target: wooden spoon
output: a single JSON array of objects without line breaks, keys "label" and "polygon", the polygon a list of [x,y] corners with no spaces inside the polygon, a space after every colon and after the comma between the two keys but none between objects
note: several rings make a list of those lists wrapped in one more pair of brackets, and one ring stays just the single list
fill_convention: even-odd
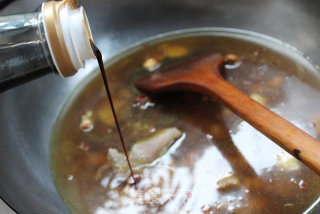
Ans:
[{"label": "wooden spoon", "polygon": [[218,54],[211,54],[165,70],[157,72],[152,75],[140,80],[135,84],[137,88],[143,92],[154,94],[173,91],[193,91],[202,93],[212,97],[227,107],[258,130],[306,165],[312,169],[320,175],[320,142],[305,132],[286,120],[252,99],[225,81],[218,71],[223,66],[224,58]]}]

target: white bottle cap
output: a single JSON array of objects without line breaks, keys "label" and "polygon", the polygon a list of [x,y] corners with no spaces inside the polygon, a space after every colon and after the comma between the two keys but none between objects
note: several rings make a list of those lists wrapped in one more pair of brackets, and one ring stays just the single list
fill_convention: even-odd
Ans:
[{"label": "white bottle cap", "polygon": [[85,60],[95,57],[91,47],[90,40],[92,40],[92,35],[87,17],[83,7],[77,8],[77,1],[65,0],[60,2],[52,1],[43,3],[42,10],[43,20],[46,38],[47,38],[48,44],[53,60],[58,71],[61,76],[65,77],[74,75],[80,68],[85,68]]}]

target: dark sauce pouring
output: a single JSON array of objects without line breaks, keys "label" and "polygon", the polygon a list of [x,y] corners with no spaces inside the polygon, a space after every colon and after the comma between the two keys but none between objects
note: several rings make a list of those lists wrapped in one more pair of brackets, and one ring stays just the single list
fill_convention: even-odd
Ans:
[{"label": "dark sauce pouring", "polygon": [[101,53],[92,40],[90,40],[90,43],[93,51],[97,59],[101,73],[101,74],[104,84],[108,98],[111,108],[116,125],[119,136],[126,158],[130,171],[134,186],[136,183],[136,181],[134,175],[129,158],[126,147],[125,146],[122,134],[119,123],[117,117],[114,107],[112,98],[110,90],[108,83],[107,77],[105,71]]}]

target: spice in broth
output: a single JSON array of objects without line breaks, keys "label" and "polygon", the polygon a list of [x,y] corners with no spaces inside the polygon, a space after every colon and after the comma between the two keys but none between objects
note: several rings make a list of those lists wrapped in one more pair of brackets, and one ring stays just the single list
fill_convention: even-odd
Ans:
[{"label": "spice in broth", "polygon": [[142,178],[133,188],[128,181],[130,177],[129,169],[119,141],[117,130],[101,78],[95,74],[73,93],[59,115],[52,133],[51,144],[51,163],[54,182],[63,200],[74,213],[93,213],[98,214],[113,213],[301,213],[308,209],[320,195],[320,177],[233,113],[209,97],[189,92],[175,92],[152,98],[140,93],[133,85],[136,81],[156,70],[183,63],[193,57],[210,53],[218,53],[224,55],[226,64],[223,72],[226,80],[243,92],[312,135],[320,137],[320,75],[312,72],[302,63],[300,58],[289,58],[286,54],[275,51],[272,47],[265,46],[243,39],[220,36],[205,36],[201,35],[160,41],[148,44],[119,58],[107,67],[110,89],[113,93],[113,100],[134,174]]}]

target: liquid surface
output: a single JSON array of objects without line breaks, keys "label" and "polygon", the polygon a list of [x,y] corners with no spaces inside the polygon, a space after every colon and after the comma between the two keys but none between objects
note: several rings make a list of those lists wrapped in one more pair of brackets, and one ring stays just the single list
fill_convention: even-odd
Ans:
[{"label": "liquid surface", "polygon": [[[220,53],[231,61],[227,54],[233,53],[239,58],[225,66],[224,75],[228,81],[242,91],[314,136],[319,135],[320,104],[319,75],[310,73],[307,68],[299,63],[299,59],[291,60],[267,47],[239,39],[220,36],[195,36],[190,38],[175,39],[157,44],[145,44],[141,48],[107,67],[110,88],[113,93],[114,104],[127,148],[131,152],[138,141],[148,139],[160,131],[173,127],[181,131],[182,135],[169,147],[164,147],[163,151],[150,162],[133,166],[134,173],[142,178],[135,188],[128,184],[129,170],[119,171],[110,160],[110,148],[122,151],[116,127],[101,78],[97,75],[88,81],[71,96],[58,118],[52,133],[51,152],[52,173],[57,188],[61,196],[72,211],[76,213],[214,213],[302,213],[320,196],[320,180],[318,176],[234,114],[210,98],[194,93],[170,93],[153,99],[143,96],[134,86],[134,82],[156,70],[180,63],[196,55],[211,53]],[[144,151],[151,153],[153,149]]]}]

